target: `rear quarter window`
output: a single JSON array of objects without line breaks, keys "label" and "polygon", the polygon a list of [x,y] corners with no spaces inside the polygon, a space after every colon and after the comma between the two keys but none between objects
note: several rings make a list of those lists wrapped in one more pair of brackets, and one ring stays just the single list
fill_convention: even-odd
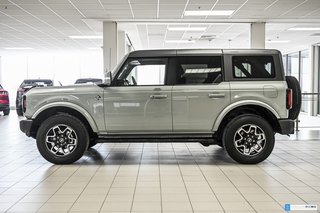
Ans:
[{"label": "rear quarter window", "polygon": [[275,78],[275,68],[273,58],[272,56],[233,56],[232,58],[233,76],[234,78],[243,79],[266,79]]}]

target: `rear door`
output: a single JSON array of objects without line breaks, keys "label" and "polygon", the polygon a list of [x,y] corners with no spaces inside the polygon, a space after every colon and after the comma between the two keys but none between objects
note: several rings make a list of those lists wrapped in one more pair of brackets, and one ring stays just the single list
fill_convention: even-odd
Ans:
[{"label": "rear door", "polygon": [[171,58],[170,64],[171,68],[170,72],[176,73],[170,78],[175,78],[172,92],[173,132],[185,132],[206,133],[211,132],[214,123],[220,112],[230,104],[230,97],[229,82],[223,82],[223,73],[222,58],[221,54],[214,54],[212,55],[200,56],[182,55],[175,58]]}]

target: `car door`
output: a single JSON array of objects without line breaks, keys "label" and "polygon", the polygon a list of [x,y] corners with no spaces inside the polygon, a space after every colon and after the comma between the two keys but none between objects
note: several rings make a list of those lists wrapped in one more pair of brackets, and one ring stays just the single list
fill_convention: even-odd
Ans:
[{"label": "car door", "polygon": [[104,96],[105,120],[107,132],[122,133],[154,133],[172,132],[172,121],[171,94],[172,86],[165,85],[165,77],[167,66],[167,59],[159,58],[152,58],[142,59],[138,58],[130,59],[129,57],[113,80],[112,86],[105,88]]},{"label": "car door", "polygon": [[222,59],[221,55],[214,55],[212,56],[182,56],[171,59],[170,64],[172,64],[175,74],[175,80],[172,92],[173,132],[204,133],[211,132],[215,121],[221,111],[230,104],[230,97],[229,82],[223,82],[222,63]]}]

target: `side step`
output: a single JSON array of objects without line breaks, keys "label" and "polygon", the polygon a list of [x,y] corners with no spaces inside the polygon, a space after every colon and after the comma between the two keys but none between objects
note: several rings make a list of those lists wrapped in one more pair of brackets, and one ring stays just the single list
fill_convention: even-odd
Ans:
[{"label": "side step", "polygon": [[213,134],[107,134],[103,135],[98,135],[97,143],[110,142],[127,142],[125,143],[132,142],[142,142],[148,142],[152,143],[152,142],[156,143],[161,142],[197,142],[207,144],[215,144],[215,140],[213,136]]}]

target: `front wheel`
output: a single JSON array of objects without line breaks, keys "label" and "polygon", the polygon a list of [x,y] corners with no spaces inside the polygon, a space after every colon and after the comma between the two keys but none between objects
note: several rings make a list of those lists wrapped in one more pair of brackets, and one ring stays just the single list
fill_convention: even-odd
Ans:
[{"label": "front wheel", "polygon": [[87,148],[89,143],[89,139],[88,132],[85,126],[80,120],[73,116],[66,114],[60,114],[50,117],[42,123],[37,133],[37,138],[36,136],[38,150],[43,157],[48,161],[55,164],[68,164],[72,163],[76,161],[82,157]]},{"label": "front wheel", "polygon": [[19,116],[23,116],[23,113],[22,108],[16,108],[17,115]]},{"label": "front wheel", "polygon": [[7,109],[3,111],[3,114],[6,116],[10,114],[10,109]]},{"label": "front wheel", "polygon": [[259,163],[265,160],[271,153],[273,149],[275,141],[274,136],[274,132],[272,128],[268,122],[260,116],[249,114],[245,114],[232,119],[227,125],[224,132],[223,136],[223,140],[224,146],[227,152],[231,158],[240,163],[247,164],[254,164]]}]

